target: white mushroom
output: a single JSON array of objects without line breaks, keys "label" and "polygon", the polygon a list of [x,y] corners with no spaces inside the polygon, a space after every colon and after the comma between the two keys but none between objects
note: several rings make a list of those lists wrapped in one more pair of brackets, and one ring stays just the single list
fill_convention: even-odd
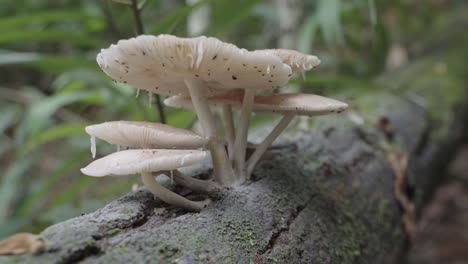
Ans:
[{"label": "white mushroom", "polygon": [[[256,96],[254,100],[253,109],[254,112],[274,112],[283,114],[283,117],[271,132],[257,148],[247,162],[247,175],[251,175],[253,169],[260,158],[266,150],[279,135],[288,125],[295,115],[302,115],[311,116],[322,115],[334,112],[340,112],[344,110],[349,106],[346,103],[320,96],[311,94],[280,94],[264,96]],[[208,101],[212,106],[217,106],[230,105],[239,108],[242,104],[242,90],[234,90],[209,98]],[[177,96],[173,96],[163,101],[167,105],[178,108],[190,109],[193,107],[189,97]]]},{"label": "white mushroom", "polygon": [[283,62],[291,67],[293,73],[302,73],[311,69],[319,65],[320,61],[316,56],[305,54],[299,52],[294,50],[284,49],[266,49],[262,51],[269,52],[279,57]]},{"label": "white mushroom", "polygon": [[155,150],[147,149],[142,150],[126,150],[114,153],[94,161],[86,167],[81,169],[81,172],[87,175],[96,177],[109,176],[116,176],[134,174],[141,174],[142,180],[146,187],[157,197],[166,203],[189,209],[195,211],[199,211],[205,207],[209,201],[191,201],[167,189],[156,181],[152,173],[177,169],[181,167],[189,166],[202,161],[207,157],[207,152],[198,150],[175,150],[159,149]]},{"label": "white mushroom", "polygon": [[137,88],[164,95],[190,95],[206,136],[210,138],[210,150],[212,154],[214,171],[217,181],[224,185],[230,185],[234,184],[235,179],[228,161],[223,144],[218,138],[212,115],[205,98],[224,89],[242,88],[246,90],[244,97],[244,105],[242,109],[234,146],[238,163],[243,163],[245,155],[245,147],[248,123],[255,89],[272,89],[285,85],[291,73],[290,67],[286,65],[275,55],[269,52],[257,51],[251,52],[223,42],[215,38],[198,37],[186,39],[168,35],[151,36],[143,35],[136,38],[121,41],[107,49],[102,50],[97,59],[100,66],[109,76],[118,81],[130,84]]},{"label": "white mushroom", "polygon": [[202,147],[207,143],[207,139],[198,135],[191,131],[174,127],[159,123],[142,122],[122,121],[112,121],[99,124],[91,125],[85,128],[86,132],[93,138],[99,138],[108,142],[119,146],[153,148],[159,148],[192,149],[196,149]]}]

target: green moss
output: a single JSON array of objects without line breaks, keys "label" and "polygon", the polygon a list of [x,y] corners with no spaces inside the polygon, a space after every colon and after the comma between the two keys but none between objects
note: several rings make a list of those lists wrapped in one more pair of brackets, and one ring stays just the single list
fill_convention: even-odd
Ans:
[{"label": "green moss", "polygon": [[130,208],[126,208],[119,211],[120,214],[126,214],[124,215],[129,214],[135,213],[134,212],[134,210]]},{"label": "green moss", "polygon": [[112,236],[117,234],[123,230],[119,228],[114,228],[109,230],[106,232],[107,237],[108,236]]}]

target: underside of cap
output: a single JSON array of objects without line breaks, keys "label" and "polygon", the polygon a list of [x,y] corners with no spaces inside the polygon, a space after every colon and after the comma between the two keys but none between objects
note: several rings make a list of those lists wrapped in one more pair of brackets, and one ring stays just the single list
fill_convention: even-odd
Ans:
[{"label": "underside of cap", "polygon": [[207,139],[198,135],[191,131],[174,127],[159,123],[143,122],[121,121],[113,121],[89,126],[88,125],[85,129],[88,134],[106,141],[112,144],[129,147],[169,148],[190,149],[196,149],[202,147],[207,141]]},{"label": "underside of cap", "polygon": [[283,62],[291,67],[293,73],[300,73],[312,69],[320,64],[320,60],[316,56],[305,54],[299,52],[294,50],[284,49],[266,49],[265,51],[274,54],[280,58]]},{"label": "underside of cap", "polygon": [[[260,96],[256,96],[254,100],[253,111],[256,112],[268,112],[291,113],[298,115],[306,115],[311,116],[343,111],[349,106],[345,103],[334,99],[312,94],[296,93],[287,93],[281,94]],[[209,98],[208,101],[212,106],[230,105],[238,108],[242,106],[243,90],[232,90]],[[165,104],[172,107],[186,109],[193,109],[190,97],[185,96],[173,96],[164,101]]]},{"label": "underside of cap", "polygon": [[182,167],[189,166],[202,161],[207,157],[207,152],[198,150],[182,150],[152,149],[127,150],[116,152],[92,162],[86,167],[81,169],[81,171],[84,175],[99,177],[117,175],[127,175],[148,172],[153,172],[178,169]]},{"label": "underside of cap", "polygon": [[101,50],[97,57],[97,61],[102,70],[116,81],[126,83],[137,88],[164,95],[187,95],[188,91],[185,86],[184,79],[196,78],[202,80],[206,86],[205,94],[210,95],[216,94],[218,90],[238,88],[251,89],[273,89],[284,86],[288,81],[292,72],[290,66],[284,64],[278,56],[266,51],[255,51],[251,52],[231,44],[225,43],[215,38],[200,37],[194,38],[180,38],[170,35],[153,36],[149,35],[142,35],[135,38],[120,41],[106,49]]}]

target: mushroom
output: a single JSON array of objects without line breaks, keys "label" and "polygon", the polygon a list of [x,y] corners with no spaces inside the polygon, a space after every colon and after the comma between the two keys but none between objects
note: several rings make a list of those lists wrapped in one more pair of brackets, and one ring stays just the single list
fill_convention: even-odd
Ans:
[{"label": "mushroom", "polygon": [[138,37],[126,40],[121,40],[115,45],[111,45],[108,49],[104,49],[97,55],[97,61],[104,72],[114,79],[154,93],[166,95],[190,95],[196,112],[204,130],[204,135],[209,138],[209,148],[212,155],[215,178],[222,185],[235,185],[236,180],[226,154],[223,142],[217,138],[217,133],[211,111],[206,101],[206,97],[217,93],[223,89],[232,89],[242,87],[245,91],[242,110],[233,148],[238,162],[243,162],[245,155],[245,147],[248,123],[255,89],[272,89],[286,85],[292,70],[275,55],[270,52],[262,51],[250,52],[214,38],[201,37],[193,38],[180,38],[169,35],[163,35],[155,36],[143,35]]},{"label": "mushroom", "polygon": [[192,165],[203,160],[207,157],[207,152],[199,150],[179,150],[157,149],[145,149],[141,150],[126,150],[114,153],[94,161],[84,168],[81,169],[81,172],[89,176],[99,177],[106,176],[116,176],[134,174],[141,174],[142,180],[145,186],[157,197],[166,203],[185,208],[194,211],[199,211],[208,205],[209,199],[202,201],[192,201],[167,189],[154,178],[152,172],[164,172],[170,170],[174,170],[183,167]]},{"label": "mushroom", "polygon": [[[287,93],[285,94],[280,94],[261,96],[256,96],[254,100],[253,109],[254,112],[273,112],[283,114],[283,117],[270,133],[256,149],[247,162],[246,175],[250,176],[257,162],[266,150],[286,127],[296,115],[302,115],[311,116],[322,115],[334,112],[340,112],[344,110],[349,106],[345,103],[332,99],[316,95],[299,93],[295,94]],[[212,106],[230,105],[239,108],[242,104],[242,90],[234,90],[209,98],[208,101]],[[178,108],[189,109],[193,108],[190,98],[181,96],[175,96],[167,98],[164,102],[167,105]]]},{"label": "mushroom", "polygon": [[320,60],[315,56],[301,53],[297,51],[286,49],[265,49],[263,51],[272,53],[280,58],[282,62],[290,66],[293,73],[303,73],[308,70],[312,69],[320,64]]},{"label": "mushroom", "polygon": [[[207,139],[196,134],[191,131],[174,127],[159,123],[143,122],[121,121],[113,121],[92,125],[85,127],[86,132],[93,138],[99,138],[116,145],[130,147],[161,148],[192,149],[196,149],[202,147],[207,143]],[[95,155],[95,140],[92,138],[92,145],[91,147],[94,158]]]},{"label": "mushroom", "polygon": [[[159,123],[123,121],[112,121],[86,127],[86,132],[94,138],[99,138],[113,144],[130,147],[159,148],[197,149],[203,146],[207,143],[206,139],[188,130],[182,129]],[[195,191],[211,192],[218,188],[217,184],[209,181],[198,180],[184,175],[177,170],[171,173],[177,183]],[[95,146],[92,147],[93,157],[95,152]]]}]

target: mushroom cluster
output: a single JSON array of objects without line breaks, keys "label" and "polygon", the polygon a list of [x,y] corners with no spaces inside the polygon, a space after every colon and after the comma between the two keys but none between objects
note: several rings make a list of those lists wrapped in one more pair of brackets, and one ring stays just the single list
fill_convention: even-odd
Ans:
[{"label": "mushroom cluster", "polygon": [[[190,131],[157,123],[118,121],[89,126],[85,129],[91,136],[93,157],[95,153],[95,137],[100,138],[110,143],[137,149],[129,149],[115,153],[95,161],[81,170],[85,174],[98,177],[112,175],[141,174],[143,182],[156,196],[165,202],[199,212],[209,201],[191,201],[167,189],[157,182],[154,174],[171,172],[175,182],[195,191],[202,192],[209,192],[220,187],[235,186],[248,180],[255,166],[266,150],[291,121],[295,115],[315,116],[341,111],[347,108],[347,104],[336,100],[310,94],[271,94],[278,88],[285,86],[294,73],[303,73],[321,63],[317,57],[290,50],[276,49],[249,51],[210,37],[182,38],[169,35],[151,36],[147,34],[126,40],[122,40],[99,53],[97,57],[98,64],[105,73],[116,81],[126,83],[136,88],[169,97],[164,101],[166,105],[195,111],[203,130],[202,137]],[[249,122],[253,112],[274,112],[284,116],[256,149],[250,157],[246,158],[247,141]],[[202,161],[210,153],[213,166],[213,180],[200,180],[184,175],[176,169]],[[212,110],[218,107],[222,109],[225,126],[225,139],[217,128]],[[233,109],[240,111],[236,126],[234,120]],[[257,95],[259,90],[270,91],[270,95]]]}]

